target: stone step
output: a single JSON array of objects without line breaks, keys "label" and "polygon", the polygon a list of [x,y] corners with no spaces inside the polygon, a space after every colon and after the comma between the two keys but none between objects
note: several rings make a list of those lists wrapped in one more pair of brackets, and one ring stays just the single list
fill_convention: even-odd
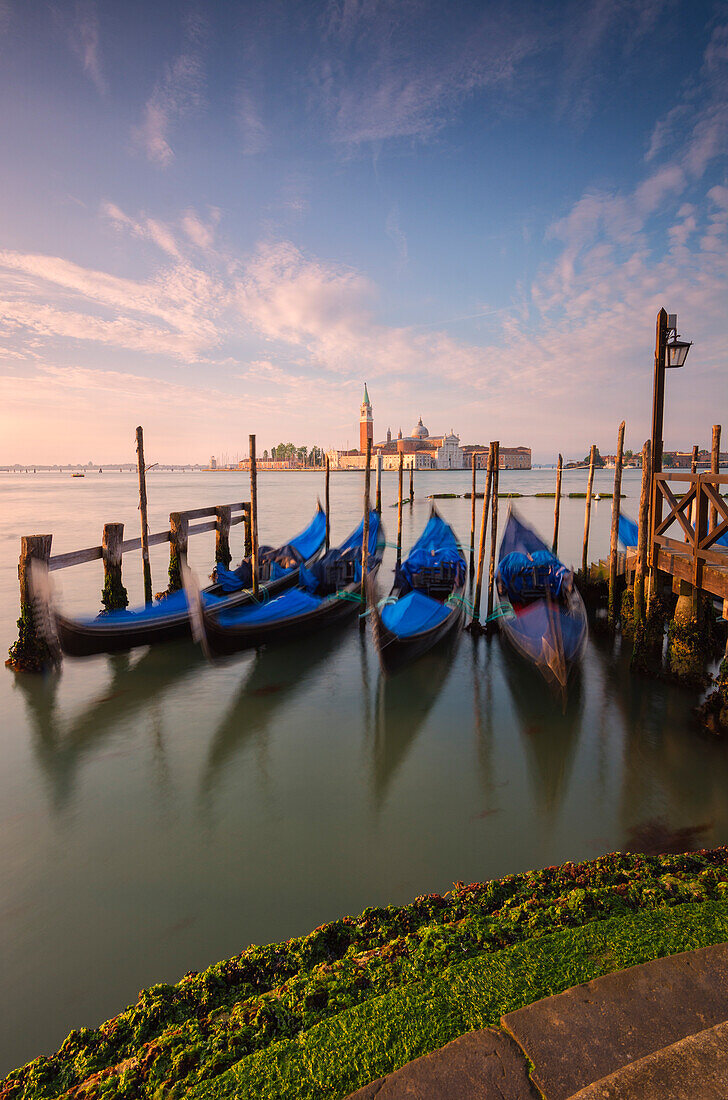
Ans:
[{"label": "stone step", "polygon": [[728,1023],[723,1023],[680,1040],[674,1044],[625,1066],[599,1081],[589,1085],[574,1095],[570,1100],[682,1100],[725,1100],[728,1095]]},{"label": "stone step", "polygon": [[[568,1100],[582,1089],[653,1053],[728,1020],[728,944],[717,945],[665,957],[598,978],[503,1016],[502,1023],[533,1063],[532,1077],[547,1100]],[[723,1096],[728,1098],[728,1083]]]},{"label": "stone step", "polygon": [[383,1078],[378,1078],[349,1096],[348,1100],[541,1100],[529,1078],[527,1063],[520,1048],[505,1032],[488,1029],[465,1034],[429,1055],[422,1056]]}]

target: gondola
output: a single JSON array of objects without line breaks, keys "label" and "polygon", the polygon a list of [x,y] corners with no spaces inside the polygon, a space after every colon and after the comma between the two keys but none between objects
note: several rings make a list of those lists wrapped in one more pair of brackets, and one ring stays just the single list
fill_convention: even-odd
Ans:
[{"label": "gondola", "polygon": [[535,532],[518,518],[514,510],[510,507],[499,551],[496,586],[501,612],[500,629],[519,654],[536,665],[550,686],[565,692],[570,673],[584,652],[588,635],[587,617],[582,599],[575,585],[573,572],[556,558]]},{"label": "gondola", "polygon": [[[362,610],[360,595],[363,530],[363,521],[340,546],[332,549],[310,567],[301,567],[298,584],[273,599],[266,599],[234,609],[220,609],[200,600],[190,590],[190,602],[194,604],[195,632],[211,657],[224,656],[246,649],[289,640],[313,633],[353,617]],[[377,575],[384,547],[384,534],[380,517],[376,511],[371,511],[369,521],[368,576]],[[186,584],[192,579],[187,571]]]},{"label": "gondola", "polygon": [[395,582],[388,598],[380,604],[370,598],[373,636],[383,672],[389,676],[425,653],[450,633],[462,627],[464,610],[463,597],[467,568],[465,559],[452,529],[433,506],[427,525],[408,555],[395,572]]},{"label": "gondola", "polygon": [[[128,650],[141,645],[157,644],[190,633],[188,599],[184,590],[179,590],[148,607],[132,610],[119,610],[87,618],[69,618],[53,610],[51,619],[62,653],[72,656],[84,656]],[[297,583],[301,566],[311,568],[321,552],[325,539],[326,521],[324,512],[319,504],[316,514],[307,528],[280,548],[261,547],[259,553],[261,592],[268,597],[274,597]],[[247,557],[236,570],[229,570],[220,565],[216,566],[216,581],[200,594],[204,605],[227,609],[243,606],[252,600],[252,561]]]}]

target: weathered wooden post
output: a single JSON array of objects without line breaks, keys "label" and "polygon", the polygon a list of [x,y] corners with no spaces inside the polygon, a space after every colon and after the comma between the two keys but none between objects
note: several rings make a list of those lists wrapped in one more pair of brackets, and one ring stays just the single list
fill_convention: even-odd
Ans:
[{"label": "weathered wooden post", "polygon": [[588,483],[586,497],[585,516],[582,559],[582,575],[585,581],[587,579],[588,563],[588,545],[590,522],[591,502],[593,486],[596,445],[592,444],[590,450],[590,454]]},{"label": "weathered wooden post", "polygon": [[143,428],[139,425],[136,429],[138,475],[139,483],[141,530],[141,548],[143,567],[145,605],[152,605],[152,582],[148,540],[147,502],[143,437]]},{"label": "weathered wooden post", "polygon": [[257,497],[257,473],[256,450],[256,438],[255,434],[250,434],[249,439],[251,503],[252,564],[253,594],[257,598],[259,587],[259,551]]},{"label": "weathered wooden post", "polygon": [[168,573],[169,580],[167,593],[178,591],[183,587],[182,572],[182,563],[187,564],[188,536],[188,529],[189,525],[186,513],[173,511],[170,515],[170,559]]},{"label": "weathered wooden post", "polygon": [[561,490],[562,480],[563,458],[560,452],[558,456],[556,487],[555,497],[554,518],[554,527],[552,545],[552,553],[557,556],[559,527]]},{"label": "weathered wooden post", "polygon": [[326,521],[325,530],[325,552],[328,552],[330,545],[330,462],[328,454],[325,461],[325,517]]},{"label": "weathered wooden post", "polygon": [[377,455],[376,480],[376,511],[381,516],[382,504],[381,480],[382,478],[382,456],[380,452]]},{"label": "weathered wooden post", "polygon": [[55,663],[54,658],[46,641],[37,631],[33,607],[32,564],[34,560],[47,566],[50,558],[52,535],[22,536],[18,572],[20,591],[20,616],[17,622],[19,632],[17,641],[9,648],[9,657],[5,664],[14,671],[31,672],[41,672]]},{"label": "weathered wooden post", "polygon": [[487,613],[489,622],[493,612],[497,542],[498,510],[499,464],[499,441],[494,441],[494,454],[492,484],[492,502],[491,535]]},{"label": "weathered wooden post", "polygon": [[471,573],[474,565],[475,542],[476,499],[476,452],[472,452],[472,478],[471,501],[471,518],[470,541],[470,565]]},{"label": "weathered wooden post", "polygon": [[243,506],[244,510],[243,514],[244,530],[244,557],[247,558],[252,554],[252,536],[251,507],[250,502],[244,502]]},{"label": "weathered wooden post", "polygon": [[608,610],[608,618],[609,626],[614,629],[617,617],[617,573],[618,551],[618,529],[621,501],[621,489],[625,425],[625,421],[621,421],[618,432],[618,443],[615,464],[615,469],[610,538],[610,560]]},{"label": "weathered wooden post", "polygon": [[230,549],[230,534],[232,511],[230,504],[216,507],[216,529],[215,564],[221,563],[225,568],[229,567],[232,557]]},{"label": "weathered wooden post", "polygon": [[479,547],[477,573],[472,620],[470,627],[471,632],[480,634],[480,609],[482,590],[482,579],[484,563],[484,556],[486,533],[489,515],[490,499],[493,475],[494,444],[492,441],[489,446],[486,476],[486,484],[484,492]]},{"label": "weathered wooden post", "polygon": [[398,483],[398,512],[397,535],[397,553],[396,562],[398,569],[401,563],[402,527],[403,488],[403,453],[399,452]]},{"label": "weathered wooden post", "polygon": [[122,582],[122,565],[124,524],[118,523],[109,523],[104,526],[102,538],[102,557],[104,569],[104,584],[102,592],[102,603],[107,611],[127,608],[129,602],[127,591]]},{"label": "weathered wooden post", "polygon": [[[369,551],[370,486],[371,464],[371,439],[367,438],[366,449],[366,456],[364,502],[363,536],[362,545],[362,564],[361,597],[362,609],[366,608],[367,598],[367,578]],[[359,621],[360,627],[364,629],[365,621],[362,614]]]},{"label": "weathered wooden post", "polygon": [[414,504],[414,466],[415,456],[413,453],[412,458],[412,464],[410,465],[409,476],[409,491],[410,505]]},{"label": "weathered wooden post", "polygon": [[640,500],[638,514],[638,545],[634,584],[634,624],[637,629],[644,622],[645,608],[645,576],[648,566],[648,542],[652,477],[651,454],[651,441],[647,440],[644,445],[642,452],[642,475]]},{"label": "weathered wooden post", "polygon": [[[712,429],[711,462],[711,473],[717,476],[720,472],[720,453],[721,425],[714,425]],[[710,512],[710,516],[708,532],[712,531],[719,523],[717,507],[711,505]],[[719,491],[719,487],[715,488]]]},{"label": "weathered wooden post", "polygon": [[699,445],[695,444],[692,449],[691,462],[691,474],[696,474],[697,470],[698,457],[699,453]]}]

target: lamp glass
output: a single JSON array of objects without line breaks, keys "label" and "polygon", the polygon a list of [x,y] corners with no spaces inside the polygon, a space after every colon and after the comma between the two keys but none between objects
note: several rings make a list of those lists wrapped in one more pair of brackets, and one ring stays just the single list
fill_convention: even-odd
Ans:
[{"label": "lamp glass", "polygon": [[667,344],[666,348],[667,352],[667,359],[666,366],[669,368],[679,368],[684,365],[691,343],[677,339]]}]

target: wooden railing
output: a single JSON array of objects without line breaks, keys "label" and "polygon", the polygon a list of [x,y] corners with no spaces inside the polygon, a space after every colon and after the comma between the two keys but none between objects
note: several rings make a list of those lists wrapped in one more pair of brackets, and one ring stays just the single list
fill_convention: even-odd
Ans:
[{"label": "wooden railing", "polygon": [[[704,570],[711,566],[711,574],[728,567],[728,549],[716,545],[718,539],[728,532],[728,501],[721,495],[720,486],[728,486],[728,475],[708,472],[694,474],[670,471],[656,474],[653,478],[652,514],[651,561],[654,568],[664,568],[663,561],[665,554],[680,560],[679,575],[698,589],[705,587],[710,591],[714,590],[714,584],[704,585]],[[666,534],[676,523],[682,534],[682,540]],[[685,576],[685,558],[690,558],[689,576]],[[668,510],[662,517],[662,507],[666,503]],[[682,495],[677,495],[678,485],[683,489]]]}]

